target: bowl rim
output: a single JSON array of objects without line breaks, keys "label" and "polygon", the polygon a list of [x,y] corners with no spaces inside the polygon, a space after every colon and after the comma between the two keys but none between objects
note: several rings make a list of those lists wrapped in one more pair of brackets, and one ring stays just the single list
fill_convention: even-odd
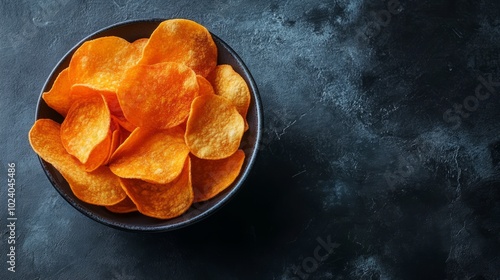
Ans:
[{"label": "bowl rim", "polygon": [[[255,142],[250,154],[245,156],[249,158],[247,164],[235,181],[233,187],[217,202],[205,210],[185,220],[171,224],[146,226],[142,225],[137,226],[115,222],[83,207],[81,204],[87,205],[84,201],[76,200],[59,187],[57,181],[48,169],[54,167],[37,155],[39,161],[46,176],[49,180],[53,187],[71,206],[89,218],[99,223],[119,230],[135,232],[165,232],[183,228],[196,223],[204,219],[213,214],[220,209],[232,199],[245,183],[247,178],[251,172],[255,163],[261,143],[263,124],[263,112],[261,98],[255,81],[249,69],[237,53],[225,42],[219,37],[209,30],[209,32],[217,43],[221,44],[234,59],[238,66],[243,70],[247,80],[256,114],[255,115]],[[102,33],[109,31],[115,28],[144,23],[159,24],[163,21],[174,18],[149,18],[147,19],[136,19],[119,22],[109,25],[89,34],[79,41],[62,56],[53,68],[45,81],[38,97],[35,113],[35,121],[40,119],[40,109],[43,102],[42,96],[49,83],[53,83],[55,76],[61,71],[66,60],[85,42],[97,38],[102,37]],[[195,205],[192,205],[184,214],[188,212]],[[170,220],[163,220],[166,222]]]}]

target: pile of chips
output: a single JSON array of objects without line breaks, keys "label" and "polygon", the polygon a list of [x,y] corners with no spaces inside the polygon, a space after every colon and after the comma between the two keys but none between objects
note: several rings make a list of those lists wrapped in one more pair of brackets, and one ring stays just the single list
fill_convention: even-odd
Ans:
[{"label": "pile of chips", "polygon": [[42,97],[46,104],[65,117],[61,124],[49,119],[38,119],[29,132],[30,145],[38,155],[57,169],[67,181],[75,196],[86,203],[104,206],[110,211],[117,213],[139,212],[147,216],[162,219],[168,219],[179,216],[189,209],[193,203],[209,200],[231,185],[240,173],[246,155],[239,147],[244,133],[248,128],[246,117],[251,97],[246,81],[229,65],[217,65],[217,48],[208,29],[197,23],[183,18],[163,21],[148,38],[140,39],[131,43],[121,38],[112,36],[98,38],[84,43],[75,51],[67,68],[61,71],[48,92],[44,92]]}]

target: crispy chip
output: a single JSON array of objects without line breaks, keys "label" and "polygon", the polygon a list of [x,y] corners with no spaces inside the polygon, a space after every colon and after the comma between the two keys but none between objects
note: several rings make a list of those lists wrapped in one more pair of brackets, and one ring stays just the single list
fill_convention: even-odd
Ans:
[{"label": "crispy chip", "polygon": [[74,102],[61,126],[61,139],[63,145],[69,153],[79,159],[82,163],[86,163],[92,151],[99,144],[108,136],[110,127],[110,112],[104,99],[102,96],[95,96],[87,99],[80,99]]},{"label": "crispy chip", "polygon": [[61,143],[60,134],[60,124],[50,119],[39,119],[33,125],[29,133],[29,138],[30,144],[34,151],[43,159],[54,166],[56,169],[60,169],[60,165],[72,165],[75,160],[71,155],[69,155]]},{"label": "crispy chip", "polygon": [[137,207],[139,212],[147,216],[162,219],[168,219],[176,217],[187,211],[192,204],[194,196],[191,181],[191,166],[189,156],[185,161],[183,169],[180,175],[172,182],[165,184],[152,184],[141,180],[133,179],[121,179],[122,186],[127,194]]},{"label": "crispy chip", "polygon": [[61,142],[61,138],[60,134],[61,126],[57,123],[48,119],[41,119],[36,121],[29,133],[30,144],[35,152],[43,159],[55,167],[61,173],[68,183],[76,197],[85,202],[98,205],[113,205],[123,200],[127,196],[120,185],[119,178],[110,171],[108,167],[102,166],[92,172],[86,172],[83,164],[67,153]]},{"label": "crispy chip", "polygon": [[193,101],[187,122],[185,136],[186,143],[194,155],[203,159],[220,159],[225,158],[233,154],[238,149],[244,130],[244,120],[233,105],[225,98],[215,95],[203,95],[198,97]]},{"label": "crispy chip", "polygon": [[112,114],[112,118],[116,120],[120,125],[122,127],[130,133],[130,132],[134,131],[137,127],[128,121],[123,114],[119,116],[113,115]]},{"label": "crispy chip", "polygon": [[239,113],[245,118],[249,107],[251,97],[249,89],[247,84],[243,78],[236,72],[234,70],[231,65],[224,64],[222,65],[217,65],[216,69],[209,75],[208,80],[212,83],[215,93],[216,94],[225,98],[231,101],[233,105],[235,105]]},{"label": "crispy chip", "polygon": [[68,68],[66,68],[60,72],[58,76],[54,82],[50,91],[43,93],[42,98],[46,102],[48,106],[55,110],[64,117],[67,113],[71,105],[70,91],[71,85],[68,74]]},{"label": "crispy chip", "polygon": [[111,114],[112,118],[114,118],[121,126],[129,131],[133,131],[136,127],[136,126],[130,123],[125,117],[122,110],[117,97],[116,93],[111,91],[105,90],[100,90],[88,84],[76,84],[71,87],[71,97],[73,101],[84,98],[89,98],[95,96],[102,95],[105,99]]},{"label": "crispy chip", "polygon": [[182,63],[193,69],[198,74],[205,77],[215,68],[217,61],[217,48],[209,31],[203,26],[193,21],[184,19],[171,19],[163,22],[155,29],[144,49],[143,56],[139,63],[142,64],[155,64],[161,62],[175,62]]},{"label": "crispy chip", "polygon": [[80,168],[67,170],[61,170],[61,173],[67,181],[76,197],[85,202],[98,205],[104,206],[116,204],[117,202],[122,200],[126,195],[122,188],[118,188],[117,181],[119,184],[119,178],[111,172],[107,166],[102,166],[91,172],[82,171]]},{"label": "crispy chip", "polygon": [[164,184],[170,182],[176,178],[181,172],[189,150],[184,141],[184,131],[178,127],[165,130],[149,131],[143,128],[137,128],[120,147],[116,150],[111,159],[109,164],[110,170],[120,177],[127,178],[140,179],[151,183]]},{"label": "crispy chip", "polygon": [[106,161],[106,164],[108,164],[112,156],[121,143],[121,130],[119,124],[118,127],[115,129],[111,129],[112,133],[111,138],[111,142],[110,147]]},{"label": "crispy chip", "polygon": [[108,131],[106,138],[93,149],[90,154],[87,161],[84,164],[85,170],[88,172],[92,171],[105,164],[107,161],[109,157],[111,147],[112,137],[112,133]]},{"label": "crispy chip", "polygon": [[200,95],[206,95],[215,94],[214,90],[210,82],[205,78],[203,76],[197,75],[197,79],[199,87],[198,97]]},{"label": "crispy chip", "polygon": [[115,92],[106,90],[101,90],[96,88],[89,84],[75,84],[71,86],[71,99],[73,102],[80,99],[88,99],[93,97],[102,95],[106,101],[106,102],[111,114],[123,115]]},{"label": "crispy chip", "polygon": [[145,47],[148,42],[149,39],[147,38],[141,38],[136,40],[131,44],[135,47],[138,48],[141,53],[141,54]]},{"label": "crispy chip", "polygon": [[112,212],[117,213],[128,213],[137,211],[137,207],[136,206],[131,199],[127,196],[125,199],[114,205],[108,206],[106,206],[107,209]]},{"label": "crispy chip", "polygon": [[182,64],[171,62],[166,62],[153,65],[138,65],[129,69],[126,73],[118,91],[118,99],[125,116],[131,123],[139,127],[146,127],[156,129],[164,129],[176,126],[183,122],[188,116],[191,103],[197,93],[199,88],[195,73],[189,68]]},{"label": "crispy chip", "polygon": [[125,129],[121,129],[123,130],[120,130],[120,136],[118,148],[119,148],[119,146],[125,142],[131,134],[131,132]]},{"label": "crispy chip", "polygon": [[227,158],[216,160],[210,160],[200,159],[194,156],[191,157],[192,167],[192,182],[194,193],[194,202],[198,202],[205,201],[214,197],[232,184],[239,174],[245,158],[245,153],[241,150],[237,150],[234,154]]},{"label": "crispy chip", "polygon": [[136,46],[121,38],[114,36],[107,36],[88,41],[84,43],[75,51],[70,62],[69,71],[69,75],[70,81],[74,84],[87,84],[98,90],[105,90],[115,92],[121,82],[123,74],[126,70],[137,63],[142,55],[142,49],[139,44]]}]

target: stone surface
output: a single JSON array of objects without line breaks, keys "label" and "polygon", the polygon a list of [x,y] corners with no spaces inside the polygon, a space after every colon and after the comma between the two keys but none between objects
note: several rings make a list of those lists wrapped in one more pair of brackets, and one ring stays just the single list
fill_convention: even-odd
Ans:
[{"label": "stone surface", "polygon": [[[500,159],[499,86],[500,74],[499,3],[492,1],[423,1],[399,2],[394,0],[270,1],[219,0],[215,1],[126,1],[33,0],[0,2],[0,162],[2,166],[0,192],[2,226],[0,279],[306,279],[500,279]],[[43,84],[58,60],[83,37],[109,25],[130,19],[179,17],[197,20],[231,45],[246,63],[259,87],[265,111],[265,128],[262,150],[248,183],[228,205],[204,221],[178,231],[160,234],[143,234],[124,232],[106,227],[87,218],[67,204],[51,186],[29,146],[27,134],[34,120],[34,111]],[[7,165],[10,161],[16,163],[16,273],[8,272],[7,186]]]}]

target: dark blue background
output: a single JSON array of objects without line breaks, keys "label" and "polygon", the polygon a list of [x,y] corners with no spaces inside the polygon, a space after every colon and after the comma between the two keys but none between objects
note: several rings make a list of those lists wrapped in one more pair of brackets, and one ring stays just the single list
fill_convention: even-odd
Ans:
[{"label": "dark blue background", "polygon": [[[500,3],[493,1],[403,1],[399,4],[396,0],[337,1],[125,1],[34,0],[1,2],[0,7],[0,162],[2,166],[0,191],[2,226],[0,279],[305,279],[500,279],[500,145],[499,124],[500,84],[487,89],[480,80],[500,81]],[[27,134],[33,122],[40,91],[51,70],[72,46],[88,35],[111,24],[130,19],[181,17],[198,21],[233,47],[250,69],[259,87],[265,111],[265,127],[262,150],[247,184],[227,206],[204,221],[181,230],[160,234],[143,234],[118,231],[92,221],[68,205],[50,185],[28,143]],[[17,241],[16,273],[7,272],[7,190],[6,175],[8,162],[16,162]],[[319,246],[329,241],[333,244],[328,252]]]}]

